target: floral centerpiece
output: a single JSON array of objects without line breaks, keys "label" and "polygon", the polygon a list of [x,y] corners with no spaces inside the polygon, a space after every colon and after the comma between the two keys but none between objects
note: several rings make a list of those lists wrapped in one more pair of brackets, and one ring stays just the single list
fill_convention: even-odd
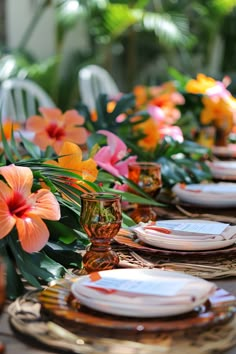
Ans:
[{"label": "floral centerpiece", "polygon": [[[129,194],[121,186],[127,175],[127,166],[130,161],[134,161],[137,157],[130,154],[124,142],[110,132],[103,130],[97,132],[98,136],[102,135],[108,139],[108,144],[99,150],[96,146],[89,152],[85,143],[90,134],[85,125],[85,118],[74,109],[63,113],[59,109],[41,107],[38,115],[29,117],[25,123],[12,122],[9,118],[1,122],[0,204],[1,204],[0,222],[2,226],[0,233],[0,255],[4,258],[7,265],[7,289],[8,297],[14,298],[24,291],[25,283],[29,283],[37,288],[53,279],[62,277],[73,268],[78,269],[82,267],[82,257],[80,251],[85,249],[89,241],[79,223],[80,209],[80,193],[116,190],[118,194],[122,194],[124,203],[128,201],[159,204],[143,192],[141,196]],[[129,226],[135,223],[124,213],[123,218],[123,225]]]},{"label": "floral centerpiece", "polygon": [[211,147],[214,145],[226,146],[229,141],[230,135],[233,132],[236,121],[236,102],[235,98],[227,88],[231,84],[231,79],[226,76],[220,81],[201,73],[197,75],[196,79],[182,76],[178,73],[174,72],[174,76],[176,77],[176,83],[179,89],[183,93],[185,100],[185,104],[180,107],[181,112],[181,116],[177,123],[181,128],[185,137],[192,138],[199,142],[201,144]]},{"label": "floral centerpiece", "polygon": [[[0,192],[1,213],[0,220],[2,227],[0,234],[0,255],[6,259],[8,274],[8,296],[14,298],[24,290],[25,281],[38,288],[53,279],[62,277],[73,268],[82,268],[81,251],[85,249],[89,241],[79,223],[80,209],[80,194],[88,192],[110,191],[121,194],[124,210],[127,203],[136,203],[160,206],[160,204],[128,179],[128,163],[135,161],[152,161],[162,164],[162,177],[164,188],[169,189],[178,182],[193,183],[211,179],[211,174],[204,158],[210,154],[210,149],[188,139],[182,123],[184,107],[186,106],[186,95],[179,91],[173,81],[157,86],[149,87],[141,86],[135,87],[133,92],[112,97],[103,94],[98,97],[96,111],[90,112],[84,104],[79,102],[76,108],[63,113],[57,108],[40,107],[38,115],[30,117],[24,123],[14,122],[9,117],[1,121]],[[217,102],[221,104],[223,99],[233,104],[234,100],[226,91],[226,84],[222,84],[221,93],[217,93]],[[133,220],[123,211],[123,226],[129,226],[134,224]],[[200,105],[208,107],[209,102],[203,100]],[[129,193],[129,186],[136,194]],[[190,81],[188,91],[194,83]],[[203,118],[207,116],[203,109]],[[205,96],[194,94],[199,98]]]}]

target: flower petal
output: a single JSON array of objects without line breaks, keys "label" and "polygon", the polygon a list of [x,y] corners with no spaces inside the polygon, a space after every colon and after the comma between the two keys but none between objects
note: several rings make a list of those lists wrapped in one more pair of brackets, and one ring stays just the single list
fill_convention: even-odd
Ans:
[{"label": "flower petal", "polygon": [[46,124],[45,120],[40,116],[39,116],[35,115],[37,116],[32,116],[27,119],[26,124],[26,130],[32,131],[35,132],[39,132],[43,130],[45,128]]},{"label": "flower petal", "polygon": [[128,164],[135,162],[136,162],[137,158],[137,156],[130,156],[130,157],[123,161],[121,161],[116,164],[116,168],[121,176],[128,177]]},{"label": "flower petal", "polygon": [[125,143],[118,137],[114,134],[108,131],[104,130],[99,130],[98,133],[107,136],[107,142],[111,150],[111,153],[113,157],[113,161],[114,163],[119,160],[123,158],[127,153],[127,147]]},{"label": "flower petal", "polygon": [[86,129],[82,127],[78,127],[74,126],[70,128],[66,127],[65,131],[66,135],[65,141],[66,140],[80,145],[85,144],[88,137],[88,134]]},{"label": "flower petal", "polygon": [[49,232],[46,225],[45,224],[39,217],[35,216],[31,218],[23,218],[25,219],[17,218],[16,221],[16,227],[18,232],[18,236],[22,247],[25,251],[30,253],[40,251],[46,244],[49,238]]},{"label": "flower petal", "polygon": [[[5,200],[5,197],[4,192],[1,196],[0,194],[0,239],[8,235],[13,228],[16,222],[15,218],[9,213],[8,205],[7,204]],[[2,188],[4,184],[2,181],[0,187],[1,189],[1,193],[2,191],[3,193]],[[10,190],[7,186],[6,187]]]},{"label": "flower petal", "polygon": [[33,139],[34,143],[42,150],[45,151],[48,146],[52,146],[54,142],[54,139],[50,138],[47,132],[46,131],[42,131],[38,133],[37,133]]},{"label": "flower petal", "polygon": [[61,216],[60,211],[60,207],[58,202],[55,196],[49,191],[45,189],[40,189],[35,193],[31,195],[29,199],[31,199],[33,203],[33,209],[29,210],[31,211],[26,214],[31,217],[34,215],[36,215],[44,219],[51,220],[59,220]]},{"label": "flower petal", "polygon": [[17,166],[16,167],[14,164],[6,166],[0,167],[0,173],[5,179],[8,184],[14,191],[18,191],[19,193],[25,197],[27,197],[31,194],[31,190],[33,182],[33,175],[31,169],[27,167]]},{"label": "flower petal", "polygon": [[64,168],[72,169],[76,169],[76,165],[82,161],[82,151],[79,146],[73,143],[69,142],[64,142],[62,147],[60,151],[60,155],[63,156],[58,158],[59,165]]},{"label": "flower petal", "polygon": [[71,125],[83,125],[84,123],[84,117],[81,115],[75,110],[67,110],[64,114],[64,118],[65,124],[66,126]]},{"label": "flower petal", "polygon": [[50,108],[44,107],[40,107],[39,110],[45,118],[46,118],[51,121],[52,120],[59,120],[61,119],[62,121],[62,111],[60,109],[56,108]]}]

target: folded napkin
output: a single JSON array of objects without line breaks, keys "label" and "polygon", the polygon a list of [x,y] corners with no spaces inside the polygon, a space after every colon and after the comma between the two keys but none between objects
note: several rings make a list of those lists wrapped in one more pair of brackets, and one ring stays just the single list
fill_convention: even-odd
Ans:
[{"label": "folded napkin", "polygon": [[[143,287],[150,285],[149,280],[155,281],[155,282],[159,292],[161,292],[161,288],[165,287],[164,292],[166,291],[170,293],[173,291],[173,295],[149,295],[136,293],[132,291],[118,290],[102,287],[104,288],[91,287],[87,277],[85,277],[84,281],[80,281],[76,286],[74,285],[72,289],[75,295],[79,298],[86,298],[91,300],[91,302],[96,301],[101,301],[107,304],[122,307],[136,308],[142,306],[146,308],[161,306],[193,305],[201,303],[205,301],[215,292],[216,288],[215,284],[199,278],[186,275],[181,273],[156,270],[154,277],[150,277],[142,276],[142,272],[140,272],[140,278],[136,281],[143,282]],[[130,281],[130,289],[133,285],[135,286],[135,279],[133,279],[133,275],[131,272],[131,277],[121,278],[121,281]],[[136,276],[138,276],[138,272],[136,272]],[[92,286],[96,286],[96,283]]]}]

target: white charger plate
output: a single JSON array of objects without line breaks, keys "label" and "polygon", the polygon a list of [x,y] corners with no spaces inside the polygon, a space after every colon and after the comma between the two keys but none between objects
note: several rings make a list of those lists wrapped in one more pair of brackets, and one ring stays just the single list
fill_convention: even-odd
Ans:
[{"label": "white charger plate", "polygon": [[228,180],[232,180],[232,181],[236,180],[236,161],[211,161],[213,162],[208,162],[208,165],[210,169],[213,176],[214,177],[219,179]]},{"label": "white charger plate", "polygon": [[[120,295],[105,294],[102,293],[93,288],[88,288],[82,284],[88,279],[89,275],[80,278],[71,286],[71,290],[74,296],[84,305],[95,310],[106,313],[117,315],[133,317],[146,317],[150,318],[159,317],[166,317],[173,316],[189,312],[204,303],[214,292],[216,288],[214,284],[202,279],[189,275],[183,273],[156,269],[114,269],[116,270],[111,270],[99,272],[102,277],[124,278],[129,280],[138,279],[144,281],[151,276],[153,280],[160,281],[162,279],[171,283],[174,280],[184,281],[188,280],[190,282],[183,285],[183,290],[179,294],[169,297],[172,301],[172,304],[168,303],[168,297],[162,297],[162,301],[158,306],[158,297],[137,295],[138,299],[142,303],[138,303],[133,300]],[[187,294],[189,298],[192,297],[192,301],[183,301],[182,296]],[[166,298],[166,304],[163,303]],[[117,300],[121,297],[121,301]],[[173,300],[177,302],[173,303]]]},{"label": "white charger plate", "polygon": [[[190,184],[183,188],[182,189],[181,184],[177,184],[171,189],[179,199],[180,201],[189,203],[189,204],[197,206],[202,206],[206,207],[207,206],[213,208],[236,207],[236,183],[219,182],[221,183],[197,184]],[[206,188],[212,188],[212,192],[207,191]]]},{"label": "white charger plate", "polygon": [[[172,250],[191,251],[213,250],[218,249],[222,249],[232,245],[236,242],[236,237],[232,237],[231,239],[227,240],[204,240],[194,241],[188,238],[188,236],[184,236],[184,232],[182,235],[182,239],[178,238],[174,239],[174,235],[172,241],[167,233],[167,238],[163,233],[163,236],[155,235],[150,235],[143,231],[142,227],[138,227],[133,228],[133,229],[140,240],[147,244],[160,248],[168,249]],[[171,224],[172,223],[176,224],[176,222],[187,223],[195,223],[199,222],[206,223],[216,223],[213,221],[209,221],[198,219],[182,219],[180,220],[165,220],[165,223]],[[186,237],[186,240],[183,239]]]}]

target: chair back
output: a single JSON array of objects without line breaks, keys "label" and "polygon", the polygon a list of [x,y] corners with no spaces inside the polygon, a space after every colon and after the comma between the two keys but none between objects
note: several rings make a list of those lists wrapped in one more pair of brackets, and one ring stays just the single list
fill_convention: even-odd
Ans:
[{"label": "chair back", "polygon": [[0,118],[4,120],[4,119],[9,118],[15,121],[24,122],[27,118],[31,116],[39,113],[38,110],[39,107],[55,107],[55,104],[48,94],[36,83],[28,79],[11,78],[4,81],[1,86],[0,95]]},{"label": "chair back", "polygon": [[78,76],[79,86],[79,90],[82,102],[87,105],[90,110],[95,109],[96,105],[96,101],[100,93],[101,94],[107,94],[111,96],[117,95],[120,91],[117,85],[111,75],[103,68],[97,65],[88,65],[80,70]]}]

